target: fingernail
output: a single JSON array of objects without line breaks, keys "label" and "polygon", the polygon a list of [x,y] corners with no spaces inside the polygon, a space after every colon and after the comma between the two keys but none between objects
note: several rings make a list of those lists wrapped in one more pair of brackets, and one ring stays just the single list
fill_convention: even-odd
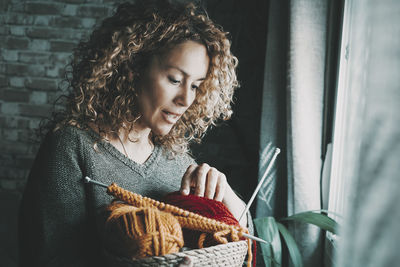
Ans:
[{"label": "fingernail", "polygon": [[189,190],[187,189],[183,189],[182,192],[182,194],[187,195],[189,192]]}]

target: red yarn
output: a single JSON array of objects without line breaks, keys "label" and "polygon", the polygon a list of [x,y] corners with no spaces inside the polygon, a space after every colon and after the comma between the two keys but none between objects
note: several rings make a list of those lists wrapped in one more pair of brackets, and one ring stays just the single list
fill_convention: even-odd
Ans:
[{"label": "red yarn", "polygon": [[236,219],[223,203],[215,200],[197,196],[191,194],[189,195],[183,195],[179,192],[174,192],[169,194],[164,197],[164,202],[195,213],[199,214],[208,218],[210,218],[226,223],[226,224],[239,226],[239,223]]},{"label": "red yarn", "polygon": [[[211,199],[205,197],[201,197],[191,194],[187,195],[183,195],[179,192],[175,192],[168,194],[164,197],[163,202],[167,203],[192,212],[199,214],[208,218],[214,219],[223,222],[227,224],[232,225],[240,226],[239,222],[222,202]],[[195,232],[184,229],[183,228],[183,232],[185,241],[185,245],[190,247],[194,247],[197,242],[199,235],[200,234]],[[255,266],[256,247],[256,243],[253,241],[253,266]],[[210,239],[207,245],[214,245]]]}]

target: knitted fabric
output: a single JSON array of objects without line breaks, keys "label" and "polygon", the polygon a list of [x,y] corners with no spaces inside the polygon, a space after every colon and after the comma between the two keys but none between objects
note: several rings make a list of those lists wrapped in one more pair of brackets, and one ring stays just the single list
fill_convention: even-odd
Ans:
[{"label": "knitted fabric", "polygon": [[[179,192],[175,192],[166,195],[163,199],[163,202],[167,203],[203,216],[209,218],[231,225],[240,226],[239,223],[229,210],[226,207],[222,202],[206,198],[193,195],[183,195]],[[203,245],[201,246],[207,247],[219,244],[214,238],[212,234],[207,234],[200,231],[196,231],[184,228],[183,230],[185,243],[186,247],[195,248],[200,247],[199,241]]]},{"label": "knitted fabric", "polygon": [[[155,208],[159,211],[167,212],[173,215],[177,220],[182,228],[198,231],[205,233],[211,234],[213,239],[219,244],[225,244],[229,242],[238,241],[243,237],[243,233],[248,233],[248,230],[238,225],[232,225],[212,219],[206,217],[184,209],[149,198],[134,193],[119,187],[113,182],[107,189],[107,193],[124,202],[138,208]],[[248,245],[248,259],[247,263],[249,267],[251,266],[252,257],[251,244],[249,239],[247,239]],[[198,248],[203,248],[206,234],[200,236],[198,243]],[[149,252],[151,249],[147,249]]]},{"label": "knitted fabric", "polygon": [[[192,194],[187,195],[183,195],[179,192],[175,192],[165,195],[162,202],[164,202],[178,207],[201,215],[230,225],[240,226],[239,222],[236,219],[226,206],[222,202],[211,199],[204,197],[196,196]],[[182,229],[185,243],[185,246],[193,248],[196,248],[196,246],[201,239],[203,243],[206,247],[218,244],[213,239],[211,234],[206,234],[198,231],[188,230],[190,229]],[[256,266],[256,243],[257,242],[253,241],[253,266]]]},{"label": "knitted fabric", "polygon": [[166,212],[162,212],[155,208],[137,208],[131,205],[114,202],[108,208],[110,214],[107,220],[106,227],[106,238],[109,250],[116,254],[126,257],[141,258],[152,256],[157,256],[177,252],[183,247],[184,242],[181,228],[178,222],[172,214]]},{"label": "knitted fabric", "polygon": [[231,225],[239,226],[239,223],[230,211],[226,207],[222,202],[211,199],[206,198],[193,195],[183,195],[179,192],[174,192],[167,195],[163,198],[163,202],[176,206],[183,209],[190,210],[190,211],[215,220]]},{"label": "knitted fabric", "polygon": [[85,176],[93,177],[98,181],[108,185],[114,182],[124,188],[152,198],[159,199],[166,194],[176,190],[180,187],[182,177],[189,166],[196,162],[186,154],[179,154],[174,157],[170,157],[161,146],[156,146],[152,154],[144,164],[138,164],[128,158],[111,144],[101,139],[95,132],[68,126],[55,132],[50,131],[42,143],[31,170],[21,203],[19,221],[19,257],[20,265],[24,267],[39,266],[105,266],[102,241],[104,232],[104,208],[112,202],[112,197],[106,194],[102,188],[89,185],[82,182]]}]

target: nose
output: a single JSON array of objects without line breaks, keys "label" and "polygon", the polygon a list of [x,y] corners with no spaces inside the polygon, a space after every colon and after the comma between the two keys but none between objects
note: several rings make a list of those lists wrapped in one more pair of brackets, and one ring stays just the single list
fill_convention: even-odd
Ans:
[{"label": "nose", "polygon": [[175,100],[176,104],[180,106],[189,107],[193,102],[195,98],[196,92],[197,91],[192,89],[192,85],[189,83],[182,83],[182,84],[178,93]]}]

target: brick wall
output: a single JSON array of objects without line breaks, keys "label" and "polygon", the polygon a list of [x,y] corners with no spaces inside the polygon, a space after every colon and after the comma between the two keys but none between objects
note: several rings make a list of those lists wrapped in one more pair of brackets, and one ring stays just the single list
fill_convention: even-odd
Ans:
[{"label": "brick wall", "polygon": [[69,0],[59,1],[41,1],[1,0],[0,7],[0,145],[0,213],[8,216],[0,216],[0,256],[3,266],[13,267],[17,265],[17,215],[19,203],[26,181],[28,173],[38,148],[38,143],[34,142],[35,132],[41,120],[50,115],[55,100],[60,93],[59,86],[64,74],[64,68],[70,58],[73,47],[83,38],[88,35],[95,24],[112,11],[113,3],[106,1]]},{"label": "brick wall", "polygon": [[66,0],[62,1],[31,1],[7,0],[1,4],[2,12],[0,34],[1,52],[0,61],[0,126],[0,145],[2,153],[0,155],[0,190],[22,192],[27,175],[38,147],[38,143],[31,142],[40,121],[51,113],[54,101],[60,93],[58,87],[64,75],[64,68],[71,56],[71,51],[81,39],[88,35],[98,20],[112,13],[114,3],[107,1]]}]

